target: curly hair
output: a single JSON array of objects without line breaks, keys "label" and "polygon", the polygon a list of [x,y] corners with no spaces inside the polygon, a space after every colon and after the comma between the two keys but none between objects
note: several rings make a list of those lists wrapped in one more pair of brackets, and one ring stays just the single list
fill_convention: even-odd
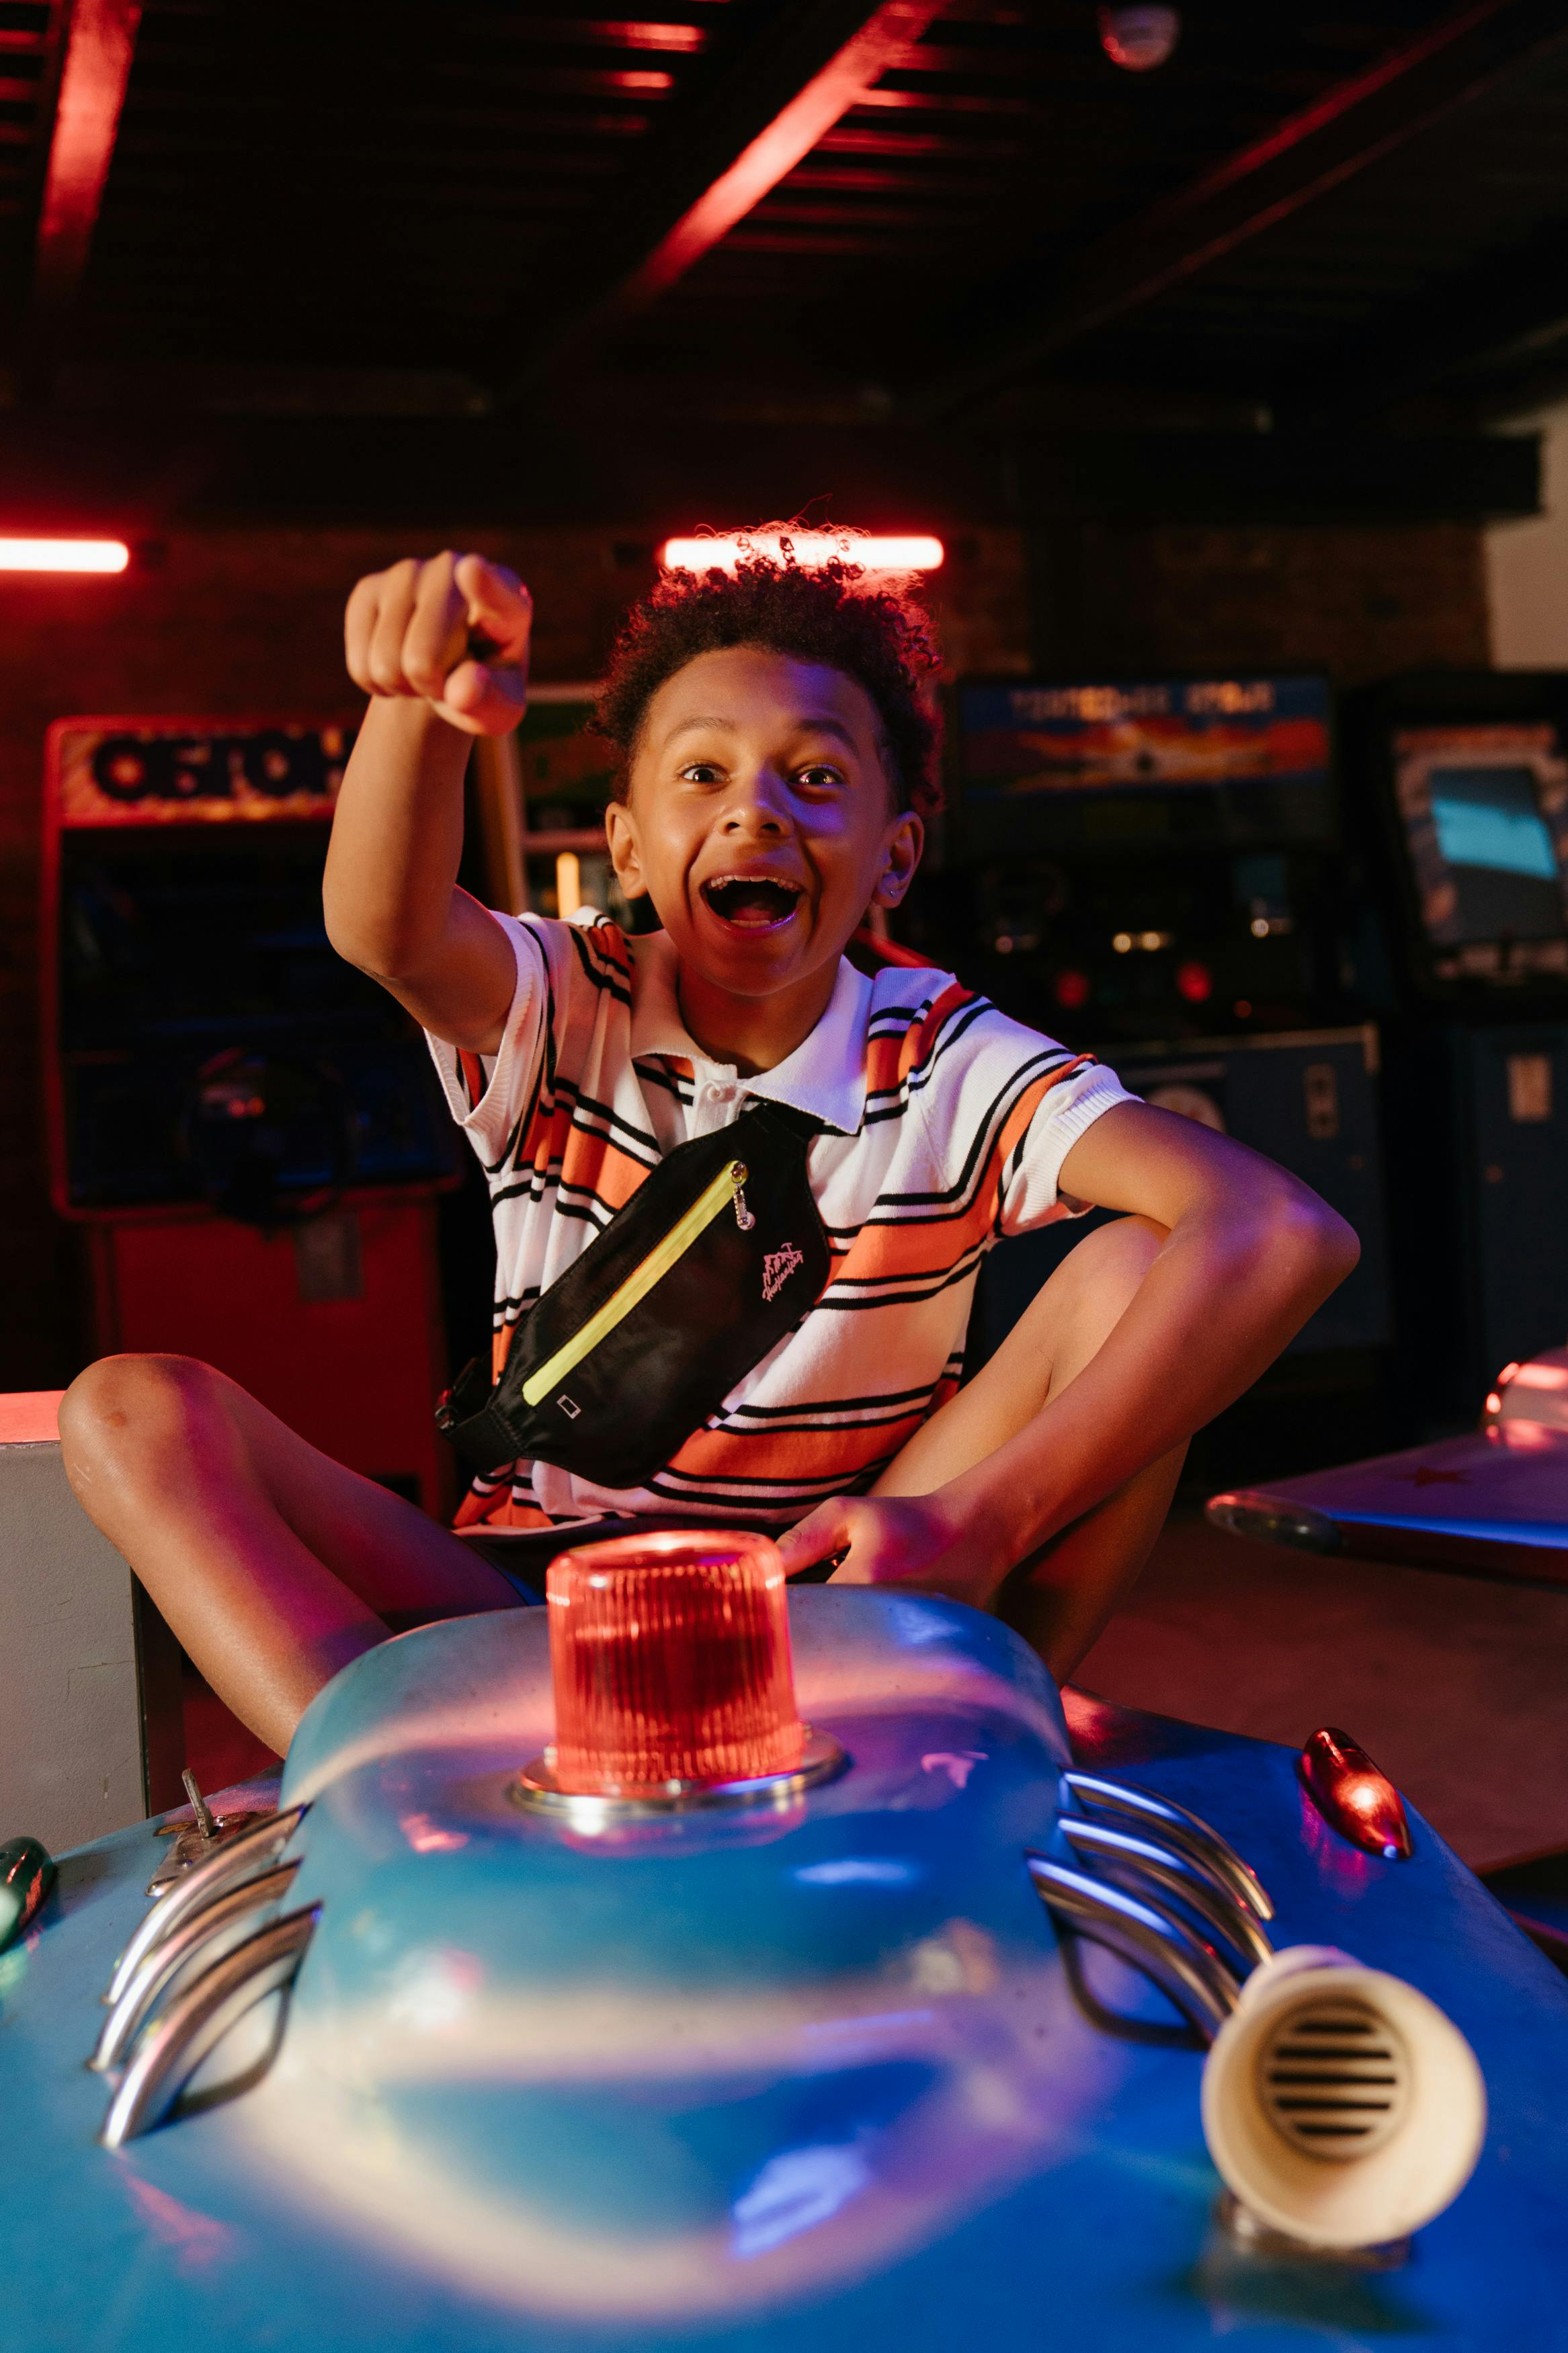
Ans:
[{"label": "curly hair", "polygon": [[625,799],[632,760],[649,701],[660,686],[698,655],[748,646],[837,669],[864,688],[877,712],[889,779],[898,808],[929,813],[940,804],[937,717],[921,686],[941,658],[928,617],[906,589],[894,586],[866,586],[864,570],[847,556],[808,567],[798,563],[787,533],[779,534],[779,558],[743,544],[735,570],[669,571],[629,613],[615,642],[592,725],[619,749],[616,795]]}]

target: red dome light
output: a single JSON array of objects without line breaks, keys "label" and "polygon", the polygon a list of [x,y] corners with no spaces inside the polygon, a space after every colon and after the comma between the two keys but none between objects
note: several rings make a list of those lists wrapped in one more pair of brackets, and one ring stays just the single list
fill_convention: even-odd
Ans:
[{"label": "red dome light", "polygon": [[670,1794],[674,1786],[709,1786],[791,1772],[800,1765],[806,1737],[795,1705],[784,1573],[777,1548],[766,1536],[720,1531],[628,1536],[568,1552],[549,1566],[546,1585],[557,1733],[550,1763],[563,1794],[631,1798]]},{"label": "red dome light", "polygon": [[1401,1795],[1363,1748],[1342,1731],[1325,1726],[1315,1732],[1305,1744],[1298,1762],[1300,1778],[1316,1808],[1331,1827],[1358,1847],[1388,1859],[1407,1858],[1413,1853],[1413,1842]]}]

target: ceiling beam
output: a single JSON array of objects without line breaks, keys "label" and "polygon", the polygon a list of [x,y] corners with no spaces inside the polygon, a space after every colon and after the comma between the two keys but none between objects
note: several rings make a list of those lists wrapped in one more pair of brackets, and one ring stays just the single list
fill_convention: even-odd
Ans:
[{"label": "ceiling beam", "polygon": [[311,528],[368,524],[444,533],[462,516],[508,529],[598,528],[650,569],[653,545],[699,514],[742,517],[795,512],[831,481],[837,501],[871,530],[907,528],[912,515],[945,537],[959,565],[965,533],[992,525],[1051,532],[1087,523],[1238,525],[1280,522],[1383,524],[1527,516],[1540,512],[1539,446],[1535,435],[1335,433],[1051,433],[998,440],[953,429],[847,428],[655,417],[636,433],[605,431],[602,412],[540,419],[525,433],[508,418],[298,417],[192,418],[169,406],[135,415],[122,408],[90,420],[13,413],[0,439],[0,507],[18,523],[141,538],[217,520]]},{"label": "ceiling beam", "polygon": [[[671,108],[649,139],[649,152],[628,183],[617,188],[601,222],[569,259],[573,294],[531,338],[520,376],[500,396],[503,403],[529,390],[587,339],[655,302],[768,195],[890,68],[901,62],[942,8],[935,0],[786,0],[759,33]],[[585,284],[581,256],[589,255]]]},{"label": "ceiling beam", "polygon": [[1289,379],[1271,390],[1270,402],[1278,419],[1319,422],[1366,417],[1413,398],[1436,397],[1484,411],[1507,410],[1517,385],[1521,406],[1528,406],[1542,375],[1563,377],[1568,332],[1568,227],[1554,220],[1537,228],[1519,244],[1443,278],[1415,298],[1383,311],[1368,326],[1334,341],[1291,370]]},{"label": "ceiling beam", "polygon": [[111,161],[142,12],[142,0],[73,0],[67,31],[37,227],[32,305],[35,324],[58,322],[72,310],[83,279]]},{"label": "ceiling beam", "polygon": [[964,366],[913,391],[900,406],[912,417],[931,420],[970,404],[1194,278],[1525,66],[1568,43],[1568,13],[1561,0],[1469,0],[1409,43],[1346,80],[1171,198],[1092,244],[1058,271],[1041,302]]}]

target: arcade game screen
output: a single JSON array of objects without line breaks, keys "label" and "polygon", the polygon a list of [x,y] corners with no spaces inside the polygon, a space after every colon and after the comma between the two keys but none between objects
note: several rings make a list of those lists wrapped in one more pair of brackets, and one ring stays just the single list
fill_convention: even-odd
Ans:
[{"label": "arcade game screen", "polygon": [[1336,830],[1329,683],[1317,673],[1086,682],[983,679],[960,682],[954,696],[944,910],[929,887],[915,916],[931,925],[931,949],[1021,1018],[1075,1039],[1165,1039],[1226,1030],[1301,1027],[1336,1015],[1341,995],[1331,900]]},{"label": "arcade game screen", "polygon": [[1550,723],[1516,723],[1400,729],[1392,739],[1395,797],[1414,876],[1421,921],[1440,978],[1498,969],[1504,962],[1520,971],[1568,973],[1568,763],[1557,728]]}]

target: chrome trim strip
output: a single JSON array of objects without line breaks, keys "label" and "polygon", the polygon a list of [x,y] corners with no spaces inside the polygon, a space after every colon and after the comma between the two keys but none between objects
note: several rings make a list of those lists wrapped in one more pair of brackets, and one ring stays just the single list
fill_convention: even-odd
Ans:
[{"label": "chrome trim strip", "polygon": [[762,1808],[780,1811],[795,1804],[806,1790],[840,1776],[852,1762],[840,1745],[828,1735],[808,1727],[800,1764],[787,1772],[722,1783],[671,1782],[662,1792],[625,1798],[561,1791],[545,1756],[531,1760],[510,1786],[509,1795],[519,1807],[548,1817],[587,1835],[632,1822],[665,1819],[682,1812],[718,1808]]},{"label": "chrome trim strip", "polygon": [[172,1984],[202,1954],[211,1940],[251,1912],[283,1899],[300,1867],[297,1859],[252,1879],[219,1896],[178,1925],[148,1952],[107,2014],[97,2044],[86,2065],[103,2073],[121,2066],[142,2021]]},{"label": "chrome trim strip", "polygon": [[1209,1865],[1228,1882],[1237,1898],[1264,1923],[1274,1918],[1274,1905],[1254,1871],[1208,1822],[1169,1799],[1077,1768],[1069,1768],[1061,1775],[1061,1785],[1088,1812],[1105,1811],[1135,1817],[1144,1828],[1155,1828],[1165,1844],[1177,1846]]},{"label": "chrome trim strip", "polygon": [[292,1835],[307,1810],[302,1806],[275,1815],[258,1817],[253,1826],[237,1831],[204,1862],[187,1873],[153,1904],[118,1960],[103,2000],[110,2005],[117,2001],[145,1957],[186,1918],[234,1884],[265,1869]]},{"label": "chrome trim strip", "polygon": [[233,2025],[261,1999],[292,1980],[314,1927],[320,1907],[313,1905],[272,1922],[225,1955],[160,2018],[142,2039],[109,2107],[99,2137],[104,2147],[115,2148],[162,2124],[195,2073]]},{"label": "chrome trim strip", "polygon": [[1271,1957],[1274,1947],[1251,1908],[1239,1901],[1228,1881],[1209,1863],[1180,1850],[1169,1848],[1102,1821],[1062,1814],[1057,1826],[1076,1854],[1100,1864],[1101,1870],[1135,1894],[1142,1894],[1149,1880],[1191,1907],[1237,1954],[1248,1968]]},{"label": "chrome trim strip", "polygon": [[270,1820],[277,1810],[254,1809],[214,1818],[214,1835],[204,1835],[196,1820],[165,1823],[159,1828],[158,1837],[171,1843],[148,1884],[146,1894],[153,1898],[161,1895],[178,1880],[209,1858],[219,1846],[229,1844],[237,1833],[258,1820]]},{"label": "chrome trim strip", "polygon": [[1150,1978],[1207,2041],[1211,2042],[1239,2000],[1239,1982],[1221,1957],[1188,1926],[1156,1905],[1042,1858],[1030,1856],[1027,1868],[1045,1905],[1084,1935],[1106,1946]]},{"label": "chrome trim strip", "polygon": [[1210,1525],[1231,1535],[1252,1541],[1284,1546],[1321,1555],[1331,1555],[1344,1550],[1344,1536],[1334,1520],[1307,1504],[1261,1490],[1245,1490],[1216,1494],[1205,1504],[1205,1517]]}]

